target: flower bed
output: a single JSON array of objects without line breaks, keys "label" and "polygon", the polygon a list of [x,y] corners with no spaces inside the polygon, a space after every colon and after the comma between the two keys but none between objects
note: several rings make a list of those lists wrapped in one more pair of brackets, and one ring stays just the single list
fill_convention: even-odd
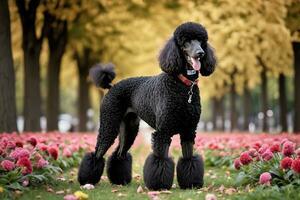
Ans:
[{"label": "flower bed", "polygon": [[62,173],[62,169],[66,169],[78,165],[83,153],[86,151],[92,150],[96,138],[95,134],[63,134],[56,132],[50,133],[41,133],[7,134],[0,134],[0,185],[4,191],[13,190],[22,190],[29,185],[34,186],[44,183],[51,184],[56,174]]},{"label": "flower bed", "polygon": [[255,143],[251,146],[245,151],[241,153],[239,157],[234,160],[234,167],[240,171],[236,181],[236,185],[243,185],[250,184],[255,185],[259,184],[264,185],[268,185],[285,186],[290,184],[300,186],[300,148],[297,149],[298,143],[290,141],[286,138],[281,139],[283,140],[274,139],[272,143]]}]

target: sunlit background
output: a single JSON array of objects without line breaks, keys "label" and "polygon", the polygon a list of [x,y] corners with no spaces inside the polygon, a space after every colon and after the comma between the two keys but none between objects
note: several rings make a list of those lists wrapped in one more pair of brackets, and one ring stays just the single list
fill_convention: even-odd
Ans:
[{"label": "sunlit background", "polygon": [[[122,79],[134,76],[155,75],[161,72],[157,60],[159,51],[178,25],[189,20],[203,24],[208,31],[210,44],[214,47],[218,60],[218,67],[211,77],[201,77],[199,83],[201,96],[202,110],[201,120],[198,127],[198,131],[210,131],[221,130],[228,131],[273,132],[300,131],[300,117],[295,117],[295,111],[300,105],[295,93],[300,93],[297,82],[300,78],[299,71],[296,77],[294,69],[300,70],[299,61],[300,0],[207,0],[203,1],[167,0],[126,0],[122,1],[96,0],[59,0],[41,1],[34,10],[28,0],[24,2],[28,12],[26,16],[21,12],[22,8],[13,1],[9,1],[13,57],[16,81],[16,98],[18,127],[20,131],[24,130],[24,120],[41,118],[41,124],[25,126],[26,131],[48,130],[75,131],[92,131],[98,129],[99,109],[101,99],[107,91],[96,88],[88,78],[88,69],[97,63],[115,63],[117,75],[115,83]],[[25,56],[32,60],[39,60],[39,64],[34,66],[29,62],[27,75],[25,70]],[[38,48],[40,44],[41,51],[34,55],[28,48]],[[34,85],[26,90],[24,86],[25,81]],[[27,105],[24,100],[27,92],[28,101],[36,99]],[[36,19],[26,19],[30,15],[36,15]],[[34,117],[31,112],[39,112]],[[148,127],[144,123],[141,127]],[[39,72],[33,75],[38,68]],[[59,88],[59,93],[54,92]]]}]

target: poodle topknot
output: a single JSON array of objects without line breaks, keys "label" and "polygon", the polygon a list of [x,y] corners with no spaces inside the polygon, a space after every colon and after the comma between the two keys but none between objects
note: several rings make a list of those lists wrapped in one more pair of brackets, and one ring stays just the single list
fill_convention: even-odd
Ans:
[{"label": "poodle topknot", "polygon": [[144,167],[144,182],[147,187],[154,190],[165,189],[170,189],[173,182],[175,167],[175,163],[168,154],[172,136],[176,134],[180,135],[182,150],[182,156],[179,160],[176,169],[179,186],[184,189],[203,186],[204,165],[201,156],[192,154],[196,128],[200,118],[201,109],[199,91],[197,84],[199,75],[207,76],[214,72],[216,60],[212,47],[207,43],[208,39],[207,31],[202,25],[192,22],[188,22],[178,26],[171,37],[162,49],[159,56],[159,64],[163,72],[156,76],[139,77],[129,78],[112,85],[115,74],[112,64],[104,65],[98,65],[91,69],[90,76],[97,86],[109,89],[102,101],[100,112],[100,125],[95,152],[87,153],[82,161],[78,174],[78,181],[82,184],[90,183],[95,185],[100,179],[105,165],[104,156],[117,137],[119,137],[119,143],[115,150],[107,160],[107,172],[109,180],[114,184],[127,184],[131,181],[132,157],[128,151],[132,145],[138,133],[140,118],[156,130],[152,135],[152,153],[147,157]]}]

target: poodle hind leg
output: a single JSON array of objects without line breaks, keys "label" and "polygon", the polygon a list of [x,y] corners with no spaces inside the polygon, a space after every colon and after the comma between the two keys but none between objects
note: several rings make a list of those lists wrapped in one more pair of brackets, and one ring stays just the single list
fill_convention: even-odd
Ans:
[{"label": "poodle hind leg", "polygon": [[153,135],[153,153],[150,154],[146,159],[143,171],[144,177],[144,181],[147,188],[153,190],[170,189],[172,186],[174,175],[174,171],[175,165],[173,160],[168,155],[169,148],[171,140],[169,136],[162,135],[161,133],[157,132],[156,131]]},{"label": "poodle hind leg", "polygon": [[119,185],[124,185],[130,183],[132,178],[132,156],[128,151],[134,142],[138,132],[139,124],[139,119],[137,115],[133,112],[129,112],[124,116],[123,121],[121,125],[119,137],[119,144],[116,149],[108,159],[107,164],[107,174],[109,179],[111,183]]},{"label": "poodle hind leg", "polygon": [[102,104],[106,106],[101,106],[101,113],[99,133],[97,138],[97,142],[95,152],[91,152],[86,154],[82,160],[79,168],[78,175],[78,180],[81,185],[87,184],[87,183],[91,184],[95,184],[99,182],[103,172],[105,161],[103,157],[109,148],[114,142],[118,135],[119,131],[120,124],[125,112],[125,108],[116,103],[115,105],[111,105],[110,102]]},{"label": "poodle hind leg", "polygon": [[193,155],[193,142],[190,142],[186,141],[181,143],[182,147],[182,151],[183,157],[179,158],[179,160],[177,164],[177,178],[179,186],[183,189],[196,188],[200,188],[203,186],[204,166],[202,157],[198,155]]}]

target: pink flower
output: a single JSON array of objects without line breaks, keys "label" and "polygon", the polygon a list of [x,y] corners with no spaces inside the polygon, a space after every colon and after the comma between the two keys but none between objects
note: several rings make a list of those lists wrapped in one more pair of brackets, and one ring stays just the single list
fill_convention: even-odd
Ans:
[{"label": "pink flower", "polygon": [[40,169],[43,168],[49,164],[48,161],[42,158],[40,158],[37,163],[36,166],[39,170]]},{"label": "pink flower", "polygon": [[251,157],[253,157],[253,158],[258,156],[258,153],[256,149],[255,148],[251,148],[251,150],[250,148],[248,152]]},{"label": "pink flower", "polygon": [[300,148],[298,148],[295,152],[295,153],[299,158],[300,156]]},{"label": "pink flower", "polygon": [[217,197],[213,194],[206,194],[205,199],[206,200],[217,200]]},{"label": "pink flower", "polygon": [[48,146],[43,143],[39,143],[38,145],[37,143],[37,148],[41,150],[42,151],[47,151],[48,147]]},{"label": "pink flower", "polygon": [[4,151],[0,146],[0,155],[4,155]]},{"label": "pink flower", "polygon": [[265,144],[263,145],[262,145],[260,149],[259,148],[258,153],[262,155],[265,151],[267,151],[269,147],[267,147],[269,146]]},{"label": "pink flower", "polygon": [[63,156],[67,157],[71,157],[72,155],[72,151],[68,148],[64,148],[63,152]]},{"label": "pink flower", "polygon": [[252,159],[249,154],[248,152],[244,152],[242,153],[241,153],[240,157],[240,161],[243,165],[247,165],[247,164],[251,163]]},{"label": "pink flower", "polygon": [[29,185],[29,181],[30,180],[26,179],[22,182],[22,185],[23,187],[27,187]]},{"label": "pink flower", "polygon": [[78,198],[74,195],[66,195],[65,197],[64,195],[64,200],[78,200]]},{"label": "pink flower", "polygon": [[268,149],[269,150],[267,150],[262,154],[262,158],[266,161],[271,160],[273,157],[274,156],[272,152]]},{"label": "pink flower", "polygon": [[280,167],[283,169],[290,169],[293,161],[293,159],[289,157],[286,157],[282,159],[280,163]]},{"label": "pink flower", "polygon": [[26,141],[29,143],[34,147],[37,145],[37,139],[35,137],[31,137]]},{"label": "pink flower", "polygon": [[22,175],[23,174],[30,174],[32,172],[32,168],[31,161],[26,157],[21,157],[17,162],[17,166],[22,167],[23,167]]},{"label": "pink flower", "polygon": [[15,166],[14,162],[13,162],[9,160],[3,160],[1,163],[1,167],[6,171],[10,171],[14,169],[15,167]]},{"label": "pink flower", "polygon": [[11,149],[15,149],[16,145],[15,142],[9,141],[8,140],[6,148]]},{"label": "pink flower", "polygon": [[300,173],[300,159],[299,158],[295,160],[294,159],[291,166],[292,170],[296,172],[296,173]]},{"label": "pink flower", "polygon": [[295,144],[293,142],[287,141],[283,144],[283,147],[282,152],[284,156],[290,156],[294,153],[295,149]]},{"label": "pink flower", "polygon": [[13,158],[13,159],[17,160],[24,157],[29,158],[30,154],[30,153],[27,149],[21,148],[17,148],[12,152],[10,153],[9,157]]},{"label": "pink flower", "polygon": [[234,161],[234,165],[235,169],[239,170],[242,164],[239,158],[236,158]]},{"label": "pink flower", "polygon": [[270,173],[269,172],[265,172],[261,174],[259,179],[259,183],[261,184],[265,184],[269,185],[271,181],[272,177]]},{"label": "pink flower", "polygon": [[273,153],[280,152],[280,144],[278,143],[273,144],[270,148],[270,151]]},{"label": "pink flower", "polygon": [[55,147],[51,147],[47,149],[48,152],[50,156],[52,156],[56,161],[58,157],[58,149]]}]

